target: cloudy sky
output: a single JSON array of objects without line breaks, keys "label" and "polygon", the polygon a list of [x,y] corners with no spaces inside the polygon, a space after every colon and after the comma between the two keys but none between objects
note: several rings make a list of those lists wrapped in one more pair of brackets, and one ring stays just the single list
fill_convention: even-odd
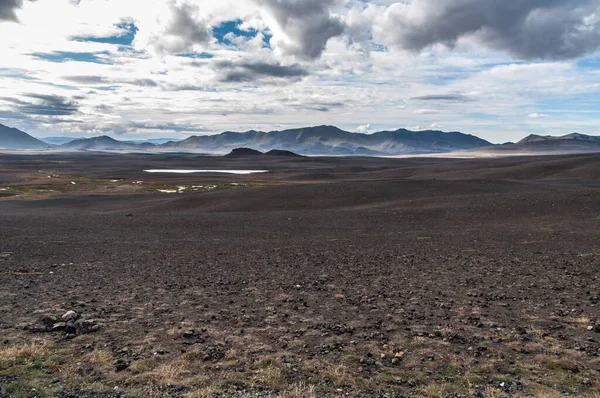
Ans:
[{"label": "cloudy sky", "polygon": [[124,0],[0,0],[0,123],[17,127],[38,136],[89,136],[109,134],[119,139],[169,137],[178,138],[224,131],[271,130],[329,123],[351,131],[369,132],[396,128],[456,130],[474,134],[495,142],[515,141],[530,133],[558,135],[573,132],[600,135],[600,0]]}]

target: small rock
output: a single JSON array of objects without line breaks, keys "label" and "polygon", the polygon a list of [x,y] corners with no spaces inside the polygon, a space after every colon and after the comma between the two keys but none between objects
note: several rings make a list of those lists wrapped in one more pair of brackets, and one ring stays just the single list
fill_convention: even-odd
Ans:
[{"label": "small rock", "polygon": [[58,323],[56,323],[51,327],[50,331],[54,333],[56,332],[60,332],[65,331],[66,327],[66,323],[62,322]]},{"label": "small rock", "polygon": [[70,320],[66,322],[64,331],[68,334],[74,334],[76,333],[75,322],[74,320]]},{"label": "small rock", "polygon": [[582,384],[588,386],[592,384],[591,379],[589,378],[584,378],[582,382]]},{"label": "small rock", "polygon": [[197,337],[198,335],[198,334],[195,330],[191,329],[192,330],[188,330],[183,333],[183,337],[186,338],[190,338]]},{"label": "small rock", "polygon": [[74,321],[78,319],[79,317],[78,313],[75,313],[77,312],[71,310],[71,311],[66,312],[61,318],[65,321],[69,321],[70,320]]},{"label": "small rock", "polygon": [[75,333],[78,335],[86,334],[91,332],[92,330],[92,323],[83,319],[78,320],[74,322]]},{"label": "small rock", "polygon": [[129,366],[129,362],[128,364],[125,360],[119,359],[115,364],[115,368],[117,372],[120,372],[128,368]]}]

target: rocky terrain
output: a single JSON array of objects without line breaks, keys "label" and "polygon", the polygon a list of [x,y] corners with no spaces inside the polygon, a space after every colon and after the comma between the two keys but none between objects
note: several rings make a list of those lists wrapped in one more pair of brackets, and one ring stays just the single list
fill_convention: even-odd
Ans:
[{"label": "rocky terrain", "polygon": [[[203,157],[188,155],[74,155],[0,156],[0,234],[0,396],[11,397],[529,397],[596,396],[600,385],[600,201],[600,155],[471,160],[431,159],[307,158],[287,156]],[[253,175],[195,174],[181,176],[143,173],[145,169],[264,169],[272,172]]]}]

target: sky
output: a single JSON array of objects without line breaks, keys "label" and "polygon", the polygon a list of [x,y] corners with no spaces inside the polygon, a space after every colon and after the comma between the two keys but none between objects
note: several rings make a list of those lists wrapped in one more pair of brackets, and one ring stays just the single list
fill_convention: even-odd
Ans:
[{"label": "sky", "polygon": [[266,131],[326,124],[362,133],[396,129],[462,131],[498,143],[518,140],[529,134],[560,135],[576,132],[600,136],[600,0],[121,0],[0,0],[0,122],[39,137],[59,136],[86,137],[108,134],[118,139],[175,138],[251,129]]}]

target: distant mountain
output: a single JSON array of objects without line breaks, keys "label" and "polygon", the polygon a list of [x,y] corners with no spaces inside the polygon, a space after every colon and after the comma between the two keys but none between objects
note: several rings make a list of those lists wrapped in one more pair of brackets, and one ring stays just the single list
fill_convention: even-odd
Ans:
[{"label": "distant mountain", "polygon": [[369,134],[351,133],[332,126],[319,126],[315,127],[268,132],[249,131],[244,133],[226,132],[218,135],[202,136],[193,136],[183,141],[166,143],[163,147],[175,150],[200,151],[212,153],[223,153],[236,148],[244,147],[262,151],[267,151],[275,149],[313,155],[391,155],[425,153],[437,153],[476,148],[493,145],[487,141],[474,136],[456,132],[446,133],[439,131],[423,131],[415,132],[403,129]]},{"label": "distant mountain", "polygon": [[148,143],[156,145],[159,145],[164,144],[168,142],[178,141],[178,139],[174,138],[155,138],[157,139],[137,140],[128,140],[123,142],[134,144],[144,144]]},{"label": "distant mountain", "polygon": [[78,150],[100,150],[123,151],[143,151],[155,149],[155,145],[149,143],[135,144],[119,141],[107,136],[99,136],[90,138],[78,139],[62,145],[60,148]]},{"label": "distant mountain", "polygon": [[[444,153],[458,151],[482,151],[500,154],[519,153],[575,153],[600,152],[600,137],[574,133],[559,137],[531,135],[518,142],[496,145],[475,136],[457,132],[396,130],[392,131],[383,131],[372,134],[351,133],[332,126],[320,126],[269,132],[251,131],[242,133],[232,132],[203,136],[192,136],[182,141],[170,141],[162,144],[136,141],[119,141],[107,136],[71,140],[67,137],[53,137],[46,140],[70,140],[57,147],[43,142],[19,130],[0,125],[0,148],[11,149],[49,149],[126,151],[133,152],[197,152],[217,154],[224,154],[230,152],[229,157],[259,156],[297,156],[303,155],[378,156]],[[158,139],[154,142],[160,142],[168,139]]]},{"label": "distant mountain", "polygon": [[15,128],[11,128],[0,124],[0,149],[23,150],[39,150],[50,149],[52,145],[43,142],[33,137],[26,133]]},{"label": "distant mountain", "polygon": [[532,134],[518,142],[494,146],[493,148],[483,148],[485,151],[490,150],[494,152],[522,152],[545,153],[573,153],[600,152],[600,137],[596,136],[591,136],[577,133],[574,133],[562,136],[543,136]]},{"label": "distant mountain", "polygon": [[39,139],[44,142],[49,144],[56,145],[62,145],[73,141],[82,138],[66,137],[40,137]]}]

